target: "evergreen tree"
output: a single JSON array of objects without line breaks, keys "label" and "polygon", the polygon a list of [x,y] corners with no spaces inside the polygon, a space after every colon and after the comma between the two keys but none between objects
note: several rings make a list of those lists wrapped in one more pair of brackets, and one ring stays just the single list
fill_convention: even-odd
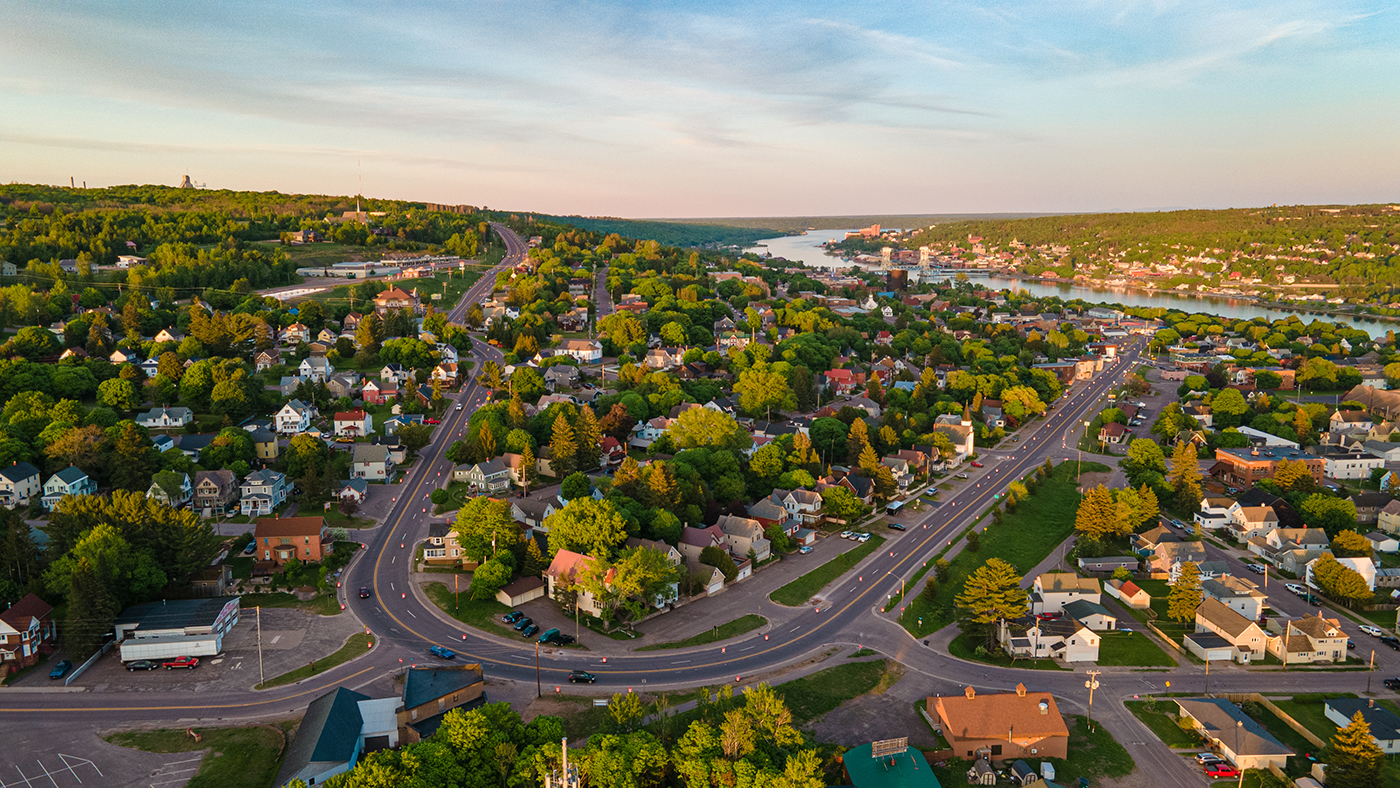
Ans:
[{"label": "evergreen tree", "polygon": [[1171,588],[1168,600],[1168,618],[1185,623],[1195,619],[1196,612],[1202,602],[1201,579],[1199,569],[1195,563],[1190,561],[1183,563],[1175,583]]},{"label": "evergreen tree", "polygon": [[1303,408],[1299,407],[1295,412],[1293,423],[1293,427],[1298,439],[1300,445],[1305,446],[1314,442],[1312,438],[1312,430],[1313,426],[1312,421],[1308,414]]},{"label": "evergreen tree", "polygon": [[540,577],[543,571],[547,568],[548,564],[536,540],[528,539],[526,545],[526,554],[521,575],[528,577]]},{"label": "evergreen tree", "polygon": [[575,425],[577,449],[576,455],[576,468],[583,470],[589,470],[596,469],[599,465],[601,453],[601,442],[602,434],[594,412],[589,406],[584,405],[580,409]]},{"label": "evergreen tree", "polygon": [[1330,741],[1326,782],[1327,788],[1371,788],[1382,784],[1384,760],[1384,754],[1377,745],[1361,712],[1357,711],[1347,726],[1339,729]]},{"label": "evergreen tree", "polygon": [[507,410],[507,423],[512,430],[517,429],[523,429],[527,427],[529,419],[525,412],[521,398],[517,395],[512,395]]},{"label": "evergreen tree", "polygon": [[1101,541],[1117,531],[1117,509],[1111,493],[1106,487],[1100,485],[1089,490],[1081,499],[1076,516],[1075,530],[1083,537],[1097,541]]},{"label": "evergreen tree", "polygon": [[565,416],[561,412],[554,421],[550,446],[552,452],[550,461],[552,474],[556,480],[566,478],[576,468],[577,445],[573,430]]},{"label": "evergreen tree", "polygon": [[851,423],[847,439],[847,462],[858,460],[864,449],[869,443],[868,426],[863,419],[858,418]]},{"label": "evergreen tree", "polygon": [[1140,521],[1140,504],[1137,493],[1133,488],[1129,487],[1115,491],[1115,526],[1114,535],[1119,536],[1125,536],[1133,533]]},{"label": "evergreen tree", "polygon": [[678,504],[680,499],[679,491],[667,462],[657,462],[652,464],[646,476],[646,488],[643,494],[644,502],[647,506],[657,508],[670,510],[675,508]]},{"label": "evergreen tree", "polygon": [[378,314],[372,311],[360,320],[355,333],[355,344],[361,351],[377,352],[384,337],[384,326]]},{"label": "evergreen tree", "polygon": [[795,396],[797,409],[804,413],[812,411],[817,405],[817,397],[813,383],[813,376],[810,369],[805,366],[798,365],[793,368],[789,378],[790,386]]},{"label": "evergreen tree", "polygon": [[889,425],[885,425],[880,430],[878,434],[882,452],[887,454],[900,448],[900,442],[893,428]]},{"label": "evergreen tree", "polygon": [[879,459],[874,450],[869,444],[866,444],[860,454],[858,461],[858,467],[860,474],[873,479],[877,474],[878,470],[881,466]]},{"label": "evergreen tree", "polygon": [[81,558],[72,571],[67,599],[68,611],[64,633],[68,650],[78,659],[84,659],[96,651],[116,618],[117,605],[110,589],[106,588],[102,579],[104,572],[90,563],[87,558]]},{"label": "evergreen tree", "polygon": [[642,475],[640,466],[634,458],[627,455],[614,474],[612,488],[625,495],[635,499],[639,497],[639,489],[642,482]]},{"label": "evergreen tree", "polygon": [[478,429],[477,441],[479,449],[479,455],[483,461],[489,460],[496,456],[497,442],[493,432],[487,424],[483,422]]},{"label": "evergreen tree", "polygon": [[527,495],[529,490],[538,480],[537,460],[534,450],[527,444],[520,453],[521,461],[520,473],[522,485]]},{"label": "evergreen tree", "polygon": [[1145,482],[1138,491],[1139,507],[1139,518],[1138,528],[1155,524],[1160,519],[1160,506],[1156,494]]},{"label": "evergreen tree", "polygon": [[1171,467],[1167,479],[1173,490],[1177,506],[1181,511],[1192,511],[1199,507],[1202,495],[1200,484],[1201,477],[1195,445],[1189,441],[1179,441],[1173,451]]},{"label": "evergreen tree", "polygon": [[793,444],[793,451],[789,458],[790,462],[794,469],[800,468],[814,474],[819,470],[819,460],[811,445],[809,437],[805,433],[799,432],[794,435]]},{"label": "evergreen tree", "polygon": [[1012,566],[999,558],[992,558],[968,576],[963,588],[954,599],[964,631],[982,633],[989,646],[995,633],[994,625],[1000,620],[1019,618],[1028,612],[1027,594],[1020,586],[1021,578]]}]

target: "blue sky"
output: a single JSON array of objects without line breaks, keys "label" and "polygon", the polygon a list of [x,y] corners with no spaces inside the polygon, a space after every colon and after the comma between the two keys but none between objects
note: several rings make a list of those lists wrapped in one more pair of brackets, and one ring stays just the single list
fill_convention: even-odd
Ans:
[{"label": "blue sky", "polygon": [[0,0],[0,177],[9,182],[176,183],[185,172],[212,187],[353,194],[360,161],[366,194],[524,210],[636,217],[1103,210],[1400,201],[1400,8],[1381,2],[1090,2],[950,2],[646,3],[456,2],[31,2]]}]

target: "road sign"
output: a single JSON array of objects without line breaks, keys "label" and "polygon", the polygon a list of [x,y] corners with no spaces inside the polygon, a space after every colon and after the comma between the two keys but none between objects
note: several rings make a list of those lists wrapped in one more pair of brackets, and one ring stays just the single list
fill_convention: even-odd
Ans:
[{"label": "road sign", "polygon": [[891,739],[872,742],[871,749],[872,758],[876,759],[904,753],[908,748],[908,737],[901,737],[899,738]]}]

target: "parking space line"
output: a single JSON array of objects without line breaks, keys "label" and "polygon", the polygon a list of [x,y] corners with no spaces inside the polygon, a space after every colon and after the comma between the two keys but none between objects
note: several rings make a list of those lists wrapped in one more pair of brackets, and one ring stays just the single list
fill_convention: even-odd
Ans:
[{"label": "parking space line", "polygon": [[57,783],[52,774],[51,775],[43,764],[41,760],[36,759],[36,763],[40,766],[41,770],[44,771],[46,777],[48,777],[53,784],[55,788],[59,788]]},{"label": "parking space line", "polygon": [[[15,767],[20,774],[26,786],[30,786],[32,788],[32,784],[30,782],[27,777],[23,772],[17,764]],[[18,785],[18,783],[14,783],[13,785]]]}]

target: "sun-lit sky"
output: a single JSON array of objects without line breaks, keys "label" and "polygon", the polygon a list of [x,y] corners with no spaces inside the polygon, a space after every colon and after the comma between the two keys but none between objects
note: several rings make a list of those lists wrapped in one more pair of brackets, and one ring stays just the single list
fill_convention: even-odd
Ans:
[{"label": "sun-lit sky", "polygon": [[1400,7],[1392,2],[1045,0],[1026,2],[714,2],[696,3],[412,2],[46,2],[0,1],[0,181],[176,184],[185,172],[208,187],[341,194],[356,193],[359,162],[367,195],[527,210],[640,217],[1107,210],[1400,200]]}]

